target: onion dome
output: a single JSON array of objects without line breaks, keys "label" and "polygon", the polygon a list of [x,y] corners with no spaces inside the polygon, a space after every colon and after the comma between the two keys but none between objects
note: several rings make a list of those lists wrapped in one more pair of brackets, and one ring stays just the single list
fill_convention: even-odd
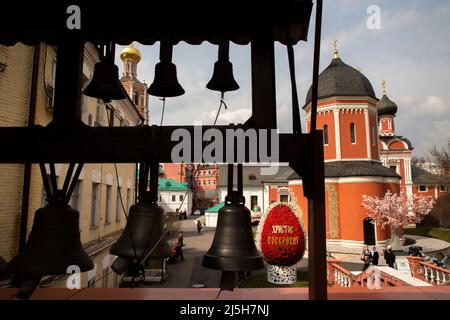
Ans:
[{"label": "onion dome", "polygon": [[378,116],[383,115],[395,115],[397,112],[398,108],[396,104],[386,96],[386,81],[384,80],[382,81],[383,95],[381,99],[377,104],[377,108]]},{"label": "onion dome", "polygon": [[120,57],[122,61],[129,60],[133,60],[137,62],[139,62],[141,59],[141,54],[139,50],[134,47],[132,43],[130,45],[121,50],[120,55]]},{"label": "onion dome", "polygon": [[[336,40],[335,42],[334,56],[329,66],[319,75],[318,94],[318,99],[336,96],[368,96],[376,99],[374,90],[369,80],[358,70],[344,63],[340,58],[336,46]],[[305,105],[309,103],[312,99],[312,86],[308,89],[307,99],[306,97]]]}]

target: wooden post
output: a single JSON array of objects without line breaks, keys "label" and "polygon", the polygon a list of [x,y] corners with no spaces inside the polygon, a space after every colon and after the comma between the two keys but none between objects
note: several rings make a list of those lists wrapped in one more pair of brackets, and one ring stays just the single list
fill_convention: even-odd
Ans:
[{"label": "wooden post", "polygon": [[260,128],[271,129],[277,127],[276,108],[275,74],[274,49],[274,45],[273,36],[268,33],[268,36],[255,39],[251,43],[251,59],[252,81],[252,114],[250,126],[256,129]]},{"label": "wooden post", "polygon": [[310,149],[311,155],[311,159],[309,163],[311,190],[311,197],[308,197],[308,259],[309,281],[309,300],[327,300],[327,273],[326,250],[326,225],[324,167],[322,131],[316,131],[311,134],[311,145]]},{"label": "wooden post", "polygon": [[84,43],[75,37],[68,36],[58,44],[55,84],[54,108],[53,117],[53,124],[57,130],[65,130],[74,128],[77,123],[81,118],[81,111],[80,107],[81,99],[81,80],[83,64],[84,48]]}]

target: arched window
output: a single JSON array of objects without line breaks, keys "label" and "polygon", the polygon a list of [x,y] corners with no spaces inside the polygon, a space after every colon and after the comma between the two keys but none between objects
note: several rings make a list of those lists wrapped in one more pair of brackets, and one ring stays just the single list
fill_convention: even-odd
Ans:
[{"label": "arched window", "polygon": [[352,144],[356,144],[356,130],[355,125],[356,124],[352,123],[350,125],[350,136],[351,142]]},{"label": "arched window", "polygon": [[324,125],[323,129],[323,133],[324,145],[328,145],[328,125]]},{"label": "arched window", "polygon": [[372,146],[375,146],[376,144],[376,139],[375,126],[372,126]]}]

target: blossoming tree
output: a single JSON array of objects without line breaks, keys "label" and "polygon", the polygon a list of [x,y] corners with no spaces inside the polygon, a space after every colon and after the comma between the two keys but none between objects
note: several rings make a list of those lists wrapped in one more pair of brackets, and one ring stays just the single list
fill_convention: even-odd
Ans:
[{"label": "blossoming tree", "polygon": [[433,207],[435,201],[429,196],[421,196],[413,195],[412,197],[408,197],[403,191],[400,194],[392,193],[388,190],[383,198],[367,196],[368,195],[363,195],[363,199],[362,206],[368,210],[366,214],[374,220],[374,223],[380,225],[383,230],[387,226],[389,226],[391,230],[391,244],[394,249],[401,249],[401,247],[398,235],[398,228],[408,223],[415,222],[417,216],[423,217],[429,213]]}]

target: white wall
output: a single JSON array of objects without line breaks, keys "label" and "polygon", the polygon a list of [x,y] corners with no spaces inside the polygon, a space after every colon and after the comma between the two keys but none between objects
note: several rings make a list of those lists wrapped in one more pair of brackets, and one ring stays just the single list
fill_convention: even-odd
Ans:
[{"label": "white wall", "polygon": [[207,212],[205,214],[205,225],[208,227],[216,227],[217,224],[218,214],[217,212],[211,212],[213,213]]},{"label": "white wall", "polygon": [[[267,202],[266,198],[268,198],[268,194],[264,194],[263,187],[264,186],[259,186],[257,187],[244,187],[243,194],[245,198],[245,204],[247,208],[251,210],[250,205],[251,207],[251,196],[257,196],[258,198],[258,203],[263,213],[267,207]],[[218,189],[220,202],[224,202],[227,194],[227,188],[225,187],[219,187]]]},{"label": "white wall", "polygon": [[[192,203],[192,193],[193,192],[189,191],[186,196],[186,191],[159,191],[158,198],[158,204],[163,208],[165,212],[176,212],[178,208],[180,212],[181,211],[186,211],[187,215],[191,215]],[[185,197],[184,201],[180,201],[180,196]],[[175,201],[172,201],[172,196],[175,196]]]}]

